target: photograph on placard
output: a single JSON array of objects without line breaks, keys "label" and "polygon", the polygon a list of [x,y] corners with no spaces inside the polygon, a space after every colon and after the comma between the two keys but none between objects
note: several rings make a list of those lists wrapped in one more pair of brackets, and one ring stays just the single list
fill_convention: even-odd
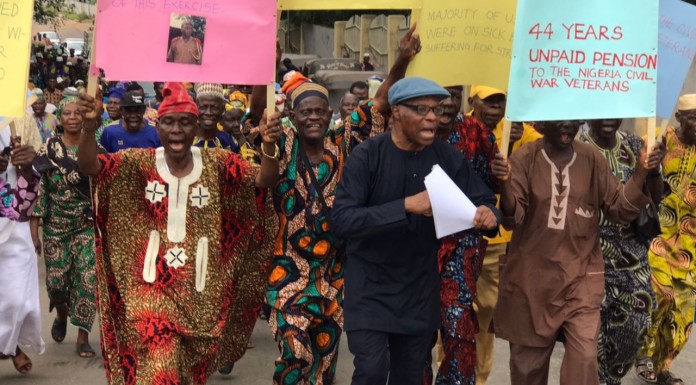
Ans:
[{"label": "photograph on placard", "polygon": [[169,62],[184,64],[201,65],[205,38],[206,17],[172,13],[170,18],[169,35],[166,60]]}]

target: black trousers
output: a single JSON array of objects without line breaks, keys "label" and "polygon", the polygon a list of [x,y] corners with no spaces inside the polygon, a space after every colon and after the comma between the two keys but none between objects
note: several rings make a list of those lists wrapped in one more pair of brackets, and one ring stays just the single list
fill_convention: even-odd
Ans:
[{"label": "black trousers", "polygon": [[430,341],[432,337],[432,332],[421,335],[406,335],[367,330],[347,332],[349,350],[354,356],[354,370],[351,385],[386,385],[388,377],[388,385],[421,385],[423,380],[423,363],[430,352]]}]

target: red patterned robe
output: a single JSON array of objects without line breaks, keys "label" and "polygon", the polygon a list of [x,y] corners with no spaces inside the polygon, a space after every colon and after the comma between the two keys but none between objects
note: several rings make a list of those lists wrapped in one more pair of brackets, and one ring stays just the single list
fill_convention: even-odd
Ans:
[{"label": "red patterned robe", "polygon": [[219,368],[240,358],[244,353],[257,316],[272,256],[272,239],[276,229],[272,207],[266,207],[263,194],[254,189],[256,170],[236,154],[216,149],[203,150],[193,147],[194,168],[188,177],[178,178],[171,175],[165,163],[163,149],[138,149],[100,156],[103,167],[96,181],[98,307],[100,312],[103,353],[108,382],[112,385],[151,384],[204,384],[209,376]]}]

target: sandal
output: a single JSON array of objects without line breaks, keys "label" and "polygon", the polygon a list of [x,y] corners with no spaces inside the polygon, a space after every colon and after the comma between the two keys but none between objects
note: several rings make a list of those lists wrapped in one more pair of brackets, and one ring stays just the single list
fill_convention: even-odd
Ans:
[{"label": "sandal", "polygon": [[635,370],[636,374],[639,378],[645,382],[650,383],[657,383],[657,376],[655,372],[654,365],[651,359],[647,357],[640,357],[635,362]]},{"label": "sandal", "polygon": [[60,343],[65,339],[67,331],[67,319],[62,322],[55,318],[51,330],[51,335],[54,341]]},{"label": "sandal", "polygon": [[29,373],[32,369],[32,362],[28,356],[22,351],[17,346],[16,352],[16,356],[12,357],[12,361],[15,368],[18,372],[25,375]]},{"label": "sandal", "polygon": [[219,373],[224,375],[228,375],[232,372],[234,367],[234,363],[231,363],[219,369]]},{"label": "sandal", "polygon": [[684,381],[682,379],[675,377],[674,376],[671,372],[667,371],[662,371],[664,372],[660,372],[657,376],[657,383],[661,385],[684,385]]},{"label": "sandal", "polygon": [[95,352],[88,342],[78,344],[77,349],[76,351],[79,356],[83,358],[91,358],[95,356],[96,354]]}]

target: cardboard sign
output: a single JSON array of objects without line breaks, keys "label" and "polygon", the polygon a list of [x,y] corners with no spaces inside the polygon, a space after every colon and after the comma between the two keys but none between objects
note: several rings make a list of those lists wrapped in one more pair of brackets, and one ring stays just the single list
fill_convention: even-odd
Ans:
[{"label": "cardboard sign", "polygon": [[353,10],[380,9],[411,9],[420,8],[424,1],[422,0],[360,0],[348,1],[326,0],[278,0],[278,8],[282,10]]},{"label": "cardboard sign", "polygon": [[516,6],[516,0],[479,1],[471,0],[452,1],[448,0],[427,0],[423,5],[420,15],[417,32],[421,36],[422,50],[408,67],[407,76],[419,76],[431,79],[443,86],[481,84],[507,90],[510,69]]},{"label": "cardboard sign", "polygon": [[509,120],[518,121],[643,117],[656,116],[658,0],[591,0],[580,2],[561,2],[554,0],[519,0],[506,116]]},{"label": "cardboard sign", "polygon": [[33,6],[34,0],[0,0],[0,116],[13,117],[24,117],[26,99],[25,95],[28,81],[28,71],[31,48]]},{"label": "cardboard sign", "polygon": [[276,37],[276,2],[272,0],[258,0],[252,1],[230,0],[111,0],[99,2],[96,29],[96,42],[97,46],[96,65],[104,69],[107,78],[113,80],[209,82],[243,84],[268,84],[274,80],[275,45]]},{"label": "cardboard sign", "polygon": [[671,116],[676,104],[696,51],[696,7],[680,0],[660,0],[659,33],[659,44],[658,48],[659,64],[657,78],[657,116],[667,119]]}]

